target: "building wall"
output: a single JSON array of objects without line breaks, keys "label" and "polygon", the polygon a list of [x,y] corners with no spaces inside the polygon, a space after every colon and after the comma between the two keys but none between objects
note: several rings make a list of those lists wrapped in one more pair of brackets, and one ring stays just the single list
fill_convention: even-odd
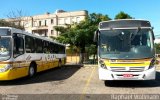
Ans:
[{"label": "building wall", "polygon": [[[21,20],[20,23],[23,27],[24,25],[25,30],[29,32],[36,33],[37,33],[43,36],[52,36],[56,37],[60,35],[59,34],[57,31],[55,31],[53,27],[56,26],[65,26],[65,24],[69,24],[78,23],[83,20],[84,20],[88,13],[84,10],[78,11],[67,12],[62,10],[58,10],[54,13],[47,13],[45,14],[32,16],[28,17],[24,17],[20,19]],[[8,21],[13,21],[18,24],[19,24],[19,20],[17,19],[17,21],[13,19],[8,19]]]}]

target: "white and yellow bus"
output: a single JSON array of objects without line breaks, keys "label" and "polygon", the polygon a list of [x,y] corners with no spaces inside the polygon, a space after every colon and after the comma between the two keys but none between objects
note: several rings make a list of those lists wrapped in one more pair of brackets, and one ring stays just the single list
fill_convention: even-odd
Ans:
[{"label": "white and yellow bus", "polygon": [[155,66],[156,58],[155,60],[154,39],[153,29],[151,26],[150,22],[145,20],[140,20],[132,19],[130,20],[117,20],[100,22],[99,27],[99,28],[95,33],[95,35],[94,40],[98,42],[98,51],[99,65],[98,63],[99,69],[98,67],[99,73],[99,79],[102,80],[154,80],[155,78],[156,71]]},{"label": "white and yellow bus", "polygon": [[26,76],[30,76],[31,77],[37,73],[38,72],[42,71],[56,67],[60,66],[65,64],[66,57],[65,50],[65,45],[55,42],[46,38],[42,37],[17,29],[9,27],[0,27],[0,80],[11,80]]}]

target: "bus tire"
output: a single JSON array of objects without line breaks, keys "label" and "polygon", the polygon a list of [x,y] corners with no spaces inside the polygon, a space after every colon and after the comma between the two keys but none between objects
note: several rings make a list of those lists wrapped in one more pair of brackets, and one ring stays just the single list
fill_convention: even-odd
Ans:
[{"label": "bus tire", "polygon": [[35,64],[31,63],[28,71],[28,75],[29,77],[33,77],[36,73],[36,68]]},{"label": "bus tire", "polygon": [[104,82],[105,86],[107,86],[112,87],[113,83],[113,81],[111,80],[105,80]]}]

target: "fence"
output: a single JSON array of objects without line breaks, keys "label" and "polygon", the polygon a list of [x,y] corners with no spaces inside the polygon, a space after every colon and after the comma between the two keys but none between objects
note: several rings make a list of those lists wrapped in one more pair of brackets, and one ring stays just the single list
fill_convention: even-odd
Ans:
[{"label": "fence", "polygon": [[79,64],[78,63],[80,62],[79,58],[81,58],[77,55],[67,55],[67,63]]},{"label": "fence", "polygon": [[[95,55],[90,55],[90,57],[88,53],[84,53],[84,59],[83,64],[97,64],[97,55],[93,56]],[[77,54],[68,54],[67,57],[67,63],[79,64],[80,60],[80,54],[76,53]]]}]

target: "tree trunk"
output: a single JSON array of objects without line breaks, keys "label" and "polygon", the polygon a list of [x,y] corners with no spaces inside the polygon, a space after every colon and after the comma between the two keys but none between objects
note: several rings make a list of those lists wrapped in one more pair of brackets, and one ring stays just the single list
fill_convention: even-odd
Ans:
[{"label": "tree trunk", "polygon": [[96,55],[94,53],[93,58],[93,64],[95,64],[96,60],[95,62],[96,58],[95,57]]},{"label": "tree trunk", "polygon": [[86,46],[80,48],[80,62],[78,63],[83,64],[85,55],[85,47]]}]

